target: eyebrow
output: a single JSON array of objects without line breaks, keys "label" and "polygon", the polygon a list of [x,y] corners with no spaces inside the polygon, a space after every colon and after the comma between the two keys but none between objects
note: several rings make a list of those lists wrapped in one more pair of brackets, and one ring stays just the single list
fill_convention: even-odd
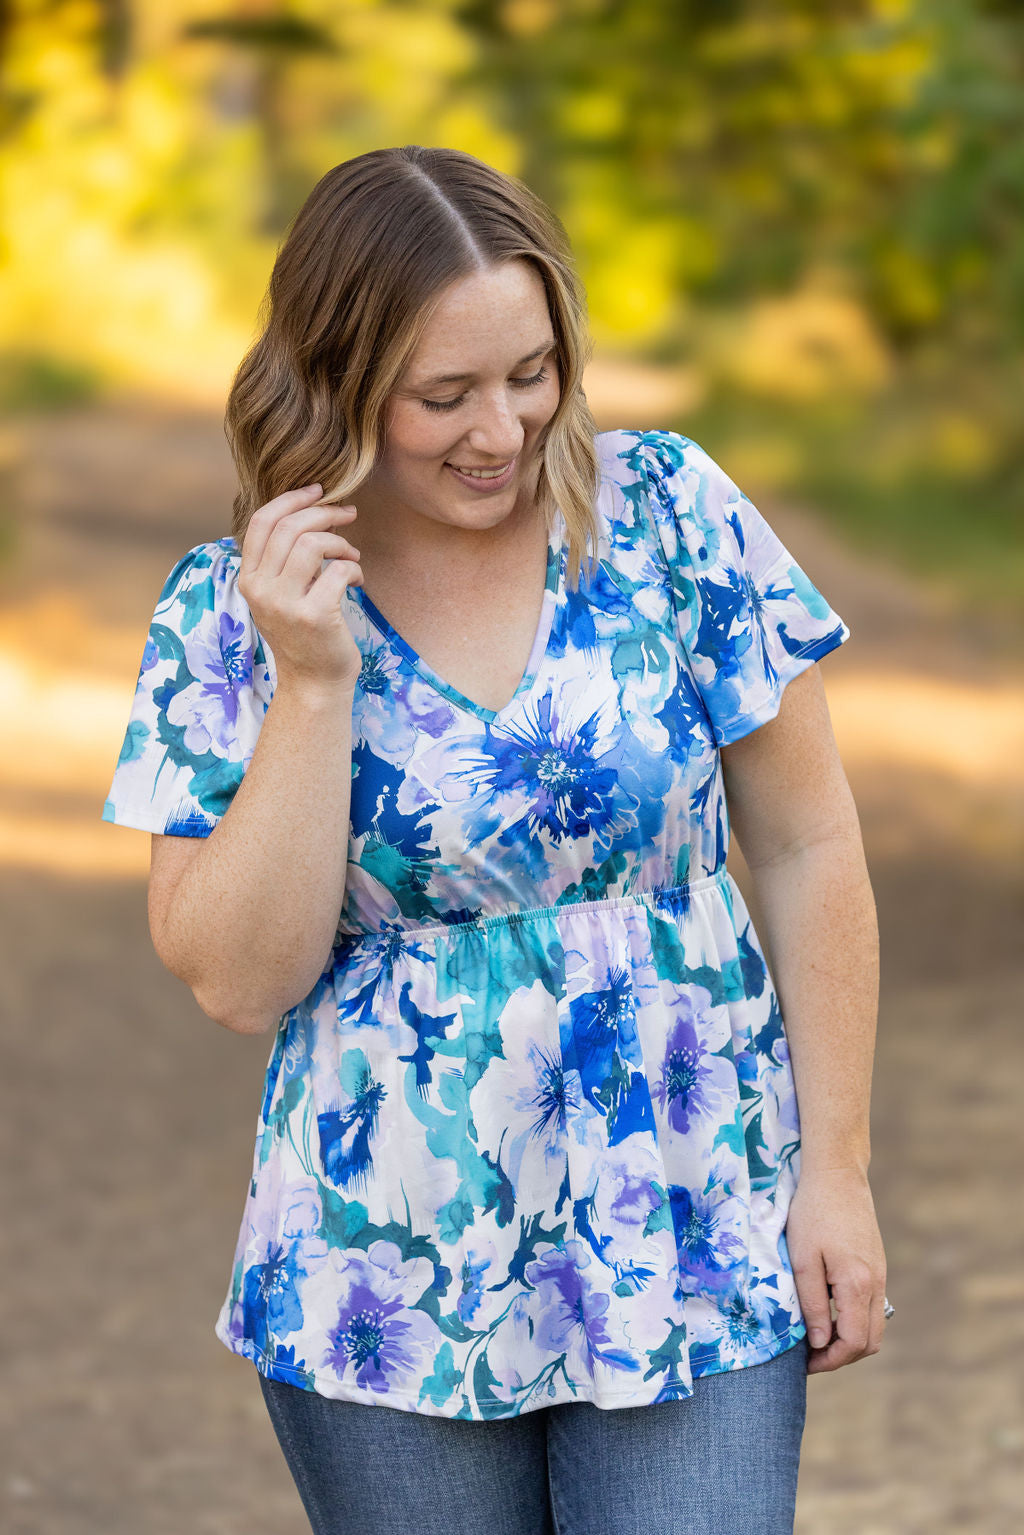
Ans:
[{"label": "eyebrow", "polygon": [[[442,375],[436,375],[422,381],[413,387],[419,390],[425,390],[444,384],[461,382],[474,376],[469,373],[453,373]],[[553,338],[518,360],[514,367],[520,367],[544,355],[553,348],[555,344]]]}]

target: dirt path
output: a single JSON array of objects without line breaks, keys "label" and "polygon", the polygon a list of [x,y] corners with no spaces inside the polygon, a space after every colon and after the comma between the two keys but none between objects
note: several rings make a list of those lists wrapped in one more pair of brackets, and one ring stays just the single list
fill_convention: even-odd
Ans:
[{"label": "dirt path", "polygon": [[[243,1201],[268,1040],[246,1040],[215,1028],[152,953],[144,908],[149,836],[100,822],[153,604],[170,566],[195,542],[227,532],[233,474],[218,420],[131,405],[10,424],[5,502],[16,509],[18,555],[0,576],[0,920],[6,943],[0,991],[8,1026],[0,1148],[5,1152],[8,1318],[0,1447],[0,1527],[17,1535],[301,1535],[307,1526],[268,1422],[251,1366],[231,1357],[213,1335]],[[1017,1364],[1024,1332],[1024,1272],[1017,1169],[1021,1166],[1021,852],[1024,845],[1024,667],[1020,634],[977,616],[957,615],[908,581],[852,558],[811,518],[765,505],[765,514],[853,630],[852,642],[822,664],[836,732],[861,815],[883,938],[883,988],[874,1094],[872,1182],[889,1259],[889,1293],[898,1309],[881,1354],[833,1375],[811,1377],[798,1509],[797,1535],[1005,1535],[1024,1524],[1024,1416]],[[740,858],[734,872],[753,902]]]}]

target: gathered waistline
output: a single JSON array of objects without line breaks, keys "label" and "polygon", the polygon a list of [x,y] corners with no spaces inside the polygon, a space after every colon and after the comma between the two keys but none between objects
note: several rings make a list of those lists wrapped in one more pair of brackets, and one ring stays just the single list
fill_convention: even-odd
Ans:
[{"label": "gathered waistline", "polygon": [[616,896],[561,902],[545,906],[495,913],[452,923],[438,922],[419,924],[398,920],[373,931],[343,931],[338,936],[346,943],[375,942],[396,931],[413,934],[418,938],[461,936],[498,927],[516,926],[563,914],[644,906],[650,909],[671,908],[686,904],[693,893],[721,886],[730,876],[724,864],[712,874],[671,886],[653,887]]}]

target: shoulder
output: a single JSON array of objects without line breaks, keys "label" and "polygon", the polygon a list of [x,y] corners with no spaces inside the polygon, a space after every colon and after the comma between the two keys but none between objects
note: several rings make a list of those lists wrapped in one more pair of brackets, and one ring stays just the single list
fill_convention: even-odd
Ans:
[{"label": "shoulder", "polygon": [[202,542],[189,550],[178,559],[165,579],[157,601],[155,617],[163,619],[183,634],[189,634],[205,616],[227,612],[240,616],[249,610],[237,588],[237,580],[241,556],[234,539],[227,537]]},{"label": "shoulder", "polygon": [[602,475],[620,482],[629,475],[648,481],[709,482],[737,490],[722,468],[702,446],[679,432],[660,428],[646,429],[612,429],[595,435],[595,452]]},{"label": "shoulder", "polygon": [[600,484],[623,487],[644,478],[642,457],[642,433],[634,429],[613,429],[595,433],[594,446]]},{"label": "shoulder", "polygon": [[691,438],[673,430],[656,428],[648,429],[618,429],[597,434],[595,442],[603,487],[610,484],[621,515],[628,513],[629,520],[649,518],[673,549],[678,539],[695,537],[702,542],[709,537],[716,546],[720,539],[729,537],[741,506],[749,507],[747,499],[709,452]]},{"label": "shoulder", "polygon": [[234,586],[241,557],[234,538],[226,537],[221,539],[204,541],[192,547],[177,560],[166,579],[161,594],[161,599],[169,599],[179,592],[200,587],[207,583],[211,586]]},{"label": "shoulder", "polygon": [[678,432],[653,428],[641,434],[644,463],[650,481],[657,490],[661,491],[676,511],[681,501],[687,509],[699,512],[706,495],[711,492],[719,499],[730,501],[739,497],[741,493],[722,467],[706,449],[692,439]]},{"label": "shoulder", "polygon": [[155,606],[147,646],[148,665],[162,659],[182,669],[175,674],[182,679],[186,670],[194,676],[226,674],[234,681],[249,681],[255,669],[263,671],[272,659],[258,632],[250,608],[238,588],[241,554],[233,537],[201,542],[182,555],[167,575]]}]

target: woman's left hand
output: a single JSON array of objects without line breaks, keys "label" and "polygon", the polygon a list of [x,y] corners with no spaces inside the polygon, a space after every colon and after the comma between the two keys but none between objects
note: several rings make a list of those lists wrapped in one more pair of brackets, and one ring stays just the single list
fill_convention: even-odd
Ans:
[{"label": "woman's left hand", "polygon": [[[800,1304],[809,1333],[808,1373],[834,1370],[880,1350],[885,1326],[883,1310],[886,1280],[886,1260],[867,1175],[857,1167],[801,1171],[787,1217],[786,1238]],[[829,1287],[838,1312],[834,1323],[830,1316]]]}]

